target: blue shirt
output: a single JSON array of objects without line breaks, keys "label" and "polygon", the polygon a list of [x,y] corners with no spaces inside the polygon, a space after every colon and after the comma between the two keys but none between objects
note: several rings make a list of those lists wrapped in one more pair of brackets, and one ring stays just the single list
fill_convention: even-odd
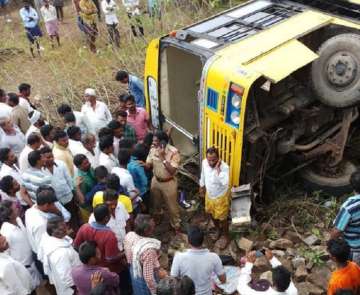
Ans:
[{"label": "blue shirt", "polygon": [[[38,24],[39,18],[39,17],[35,9],[31,7],[29,7],[29,10],[25,9],[25,7],[24,7],[20,9],[20,16],[23,22],[25,28],[33,28]],[[30,19],[31,18],[33,19]]]},{"label": "blue shirt", "polygon": [[138,163],[137,158],[132,156],[128,165],[127,164],[127,168],[133,179],[135,187],[140,191],[140,196],[143,196],[148,190],[148,180],[143,166],[142,166]]},{"label": "blue shirt", "polygon": [[142,107],[145,108],[144,86],[143,82],[137,77],[129,74],[129,92],[134,96],[136,104],[138,107]]},{"label": "blue shirt", "polygon": [[352,249],[360,250],[360,195],[356,195],[349,198],[343,203],[337,216],[334,221],[334,225],[339,231],[343,232],[344,237]]}]

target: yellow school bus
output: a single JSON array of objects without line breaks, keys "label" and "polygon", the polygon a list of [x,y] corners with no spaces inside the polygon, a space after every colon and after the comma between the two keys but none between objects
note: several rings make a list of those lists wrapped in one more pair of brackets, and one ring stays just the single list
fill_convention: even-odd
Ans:
[{"label": "yellow school bus", "polygon": [[276,183],[293,175],[300,175],[309,189],[322,189],[336,195],[349,190],[349,175],[356,170],[358,157],[355,148],[359,138],[358,106],[360,101],[360,1],[312,0],[279,1],[275,0],[254,0],[235,7],[190,26],[154,40],[148,45],[145,67],[145,89],[148,109],[153,125],[158,128],[173,127],[172,140],[184,155],[192,157],[198,154],[202,160],[208,147],[214,146],[219,149],[221,159],[229,164],[231,171],[231,186],[250,184],[256,193],[261,194],[266,180]]}]

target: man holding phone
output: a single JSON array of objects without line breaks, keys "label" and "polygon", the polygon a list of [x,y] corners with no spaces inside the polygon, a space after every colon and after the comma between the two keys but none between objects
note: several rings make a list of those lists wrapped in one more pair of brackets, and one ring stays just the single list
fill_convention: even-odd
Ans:
[{"label": "man holding phone", "polygon": [[230,241],[228,233],[228,219],[230,191],[229,182],[229,166],[219,158],[219,151],[214,147],[209,147],[206,152],[206,159],[203,159],[200,182],[200,196],[205,197],[205,212],[210,214],[217,229],[217,239],[220,238],[219,245],[220,249],[225,249]]}]

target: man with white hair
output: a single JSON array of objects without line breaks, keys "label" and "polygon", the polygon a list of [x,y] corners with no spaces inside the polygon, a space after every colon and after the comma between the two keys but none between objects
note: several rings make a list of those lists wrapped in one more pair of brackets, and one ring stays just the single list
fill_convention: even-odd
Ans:
[{"label": "man with white hair", "polygon": [[99,130],[107,125],[111,121],[112,117],[110,112],[106,104],[96,99],[97,98],[95,90],[91,88],[86,88],[84,95],[85,102],[81,108],[81,112],[84,116],[85,121],[87,126],[87,128],[90,133],[97,134]]}]

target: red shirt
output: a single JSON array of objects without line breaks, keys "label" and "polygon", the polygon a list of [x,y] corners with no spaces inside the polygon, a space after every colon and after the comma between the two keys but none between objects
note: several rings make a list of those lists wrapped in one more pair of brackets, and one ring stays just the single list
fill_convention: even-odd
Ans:
[{"label": "red shirt", "polygon": [[136,113],[132,114],[128,112],[127,123],[132,126],[135,130],[136,136],[139,141],[144,139],[145,135],[146,135],[148,130],[148,126],[149,116],[145,109],[137,107],[136,109]]},{"label": "red shirt", "polygon": [[107,267],[114,272],[119,272],[121,269],[121,264],[119,260],[112,262],[108,260],[113,259],[118,256],[120,252],[115,234],[111,231],[112,230],[108,227],[95,222],[91,224],[85,224],[81,226],[78,232],[74,241],[74,246],[77,250],[84,241],[95,241],[100,251],[101,255],[101,260],[99,264],[100,266]]}]

